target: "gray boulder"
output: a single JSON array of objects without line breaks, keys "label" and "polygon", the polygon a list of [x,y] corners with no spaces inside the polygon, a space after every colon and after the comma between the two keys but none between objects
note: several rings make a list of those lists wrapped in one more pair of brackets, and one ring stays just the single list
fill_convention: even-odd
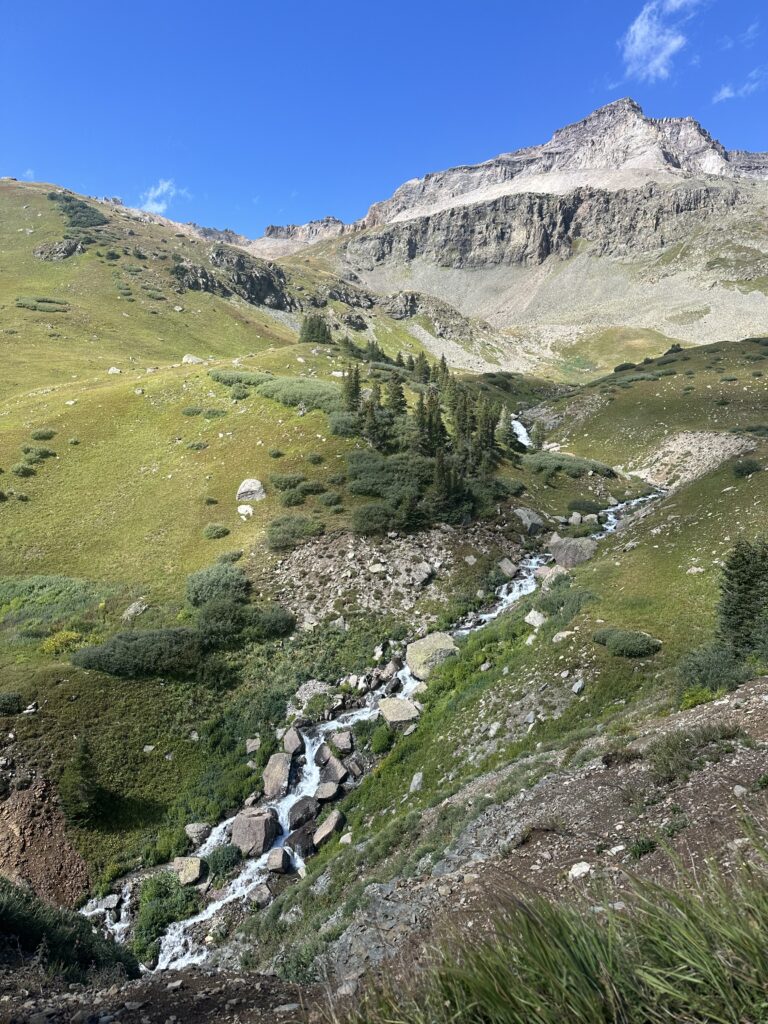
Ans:
[{"label": "gray boulder", "polygon": [[341,761],[336,757],[333,754],[321,771],[321,782],[328,782],[341,783],[346,779],[348,774],[347,770]]},{"label": "gray boulder", "polygon": [[239,813],[235,818],[232,829],[231,838],[232,844],[239,847],[244,856],[260,856],[270,847],[279,834],[280,828],[276,813],[271,808],[265,811],[249,808]]},{"label": "gray boulder", "polygon": [[321,825],[317,829],[314,835],[314,846],[319,849],[332,838],[335,833],[341,830],[344,825],[345,821],[344,815],[338,810],[333,810]]},{"label": "gray boulder", "polygon": [[269,888],[266,884],[262,883],[252,890],[248,897],[250,903],[259,909],[264,909],[271,902],[273,897]]},{"label": "gray boulder", "polygon": [[424,680],[428,679],[433,669],[448,658],[458,653],[458,649],[453,639],[448,633],[436,632],[429,635],[408,645],[406,655],[406,662],[411,671],[416,678]]},{"label": "gray boulder", "polygon": [[264,795],[266,800],[270,801],[279,800],[287,794],[289,786],[292,761],[291,755],[283,752],[272,755],[264,768],[263,777]]},{"label": "gray boulder", "polygon": [[174,859],[171,866],[173,870],[177,875],[180,885],[185,886],[197,884],[202,879],[204,867],[202,859],[195,856],[188,857],[178,857]]},{"label": "gray boulder", "polygon": [[315,754],[314,761],[316,765],[322,767],[327,764],[332,755],[332,752],[329,746],[325,743],[321,743]]},{"label": "gray boulder", "polygon": [[285,845],[291,849],[298,856],[304,859],[310,856],[315,852],[315,848],[313,839],[315,831],[315,827],[314,823],[308,823],[293,831],[287,838]]},{"label": "gray boulder", "polygon": [[288,820],[289,828],[293,831],[315,818],[319,812],[320,806],[318,801],[312,797],[306,796],[300,798],[289,810]]},{"label": "gray boulder", "polygon": [[185,833],[192,844],[196,847],[206,840],[212,831],[211,827],[207,823],[199,822],[190,823],[185,826]]},{"label": "gray boulder", "polygon": [[329,781],[320,783],[317,788],[314,795],[314,799],[322,803],[334,800],[340,794],[340,788],[338,784],[334,782]]},{"label": "gray boulder", "polygon": [[532,510],[520,507],[514,510],[514,515],[518,518],[522,525],[524,532],[531,536],[538,534],[544,529],[544,520],[540,515]]},{"label": "gray boulder", "polygon": [[290,856],[284,847],[276,847],[269,852],[266,865],[268,871],[278,874],[284,874],[289,871],[291,864]]},{"label": "gray boulder", "polygon": [[353,752],[353,739],[351,731],[345,730],[333,734],[332,739],[333,745],[339,753],[345,756]]},{"label": "gray boulder", "polygon": [[305,747],[303,737],[294,726],[288,729],[283,738],[283,746],[286,753],[292,757],[304,753]]},{"label": "gray boulder", "polygon": [[597,549],[597,542],[590,538],[561,538],[555,532],[549,544],[549,549],[557,564],[563,568],[568,569],[587,561],[593,557]]},{"label": "gray boulder", "polygon": [[413,702],[404,698],[383,698],[379,704],[379,712],[389,726],[396,727],[403,726],[418,719],[419,711]]},{"label": "gray boulder", "polygon": [[246,478],[240,485],[237,492],[236,499],[239,502],[244,502],[259,501],[266,498],[266,494],[264,486],[258,479],[252,478]]}]

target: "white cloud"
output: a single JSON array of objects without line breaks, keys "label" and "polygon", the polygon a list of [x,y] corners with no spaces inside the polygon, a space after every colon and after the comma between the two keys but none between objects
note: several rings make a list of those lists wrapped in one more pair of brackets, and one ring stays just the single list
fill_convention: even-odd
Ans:
[{"label": "white cloud", "polygon": [[735,98],[743,99],[753,94],[768,85],[768,65],[761,65],[750,71],[745,80],[740,86],[734,87],[730,84],[725,84],[714,94],[712,102],[717,103]]},{"label": "white cloud", "polygon": [[177,186],[173,179],[161,179],[155,185],[151,186],[141,195],[140,208],[147,212],[158,214],[164,214],[173,200],[179,196],[190,199],[190,193],[184,188]]},{"label": "white cloud", "polygon": [[649,82],[668,78],[671,72],[673,59],[686,45],[688,39],[682,30],[684,24],[704,0],[648,0],[630,26],[620,43],[627,76]]},{"label": "white cloud", "polygon": [[22,175],[23,178],[30,181],[34,180],[35,175],[33,169],[27,168]]}]

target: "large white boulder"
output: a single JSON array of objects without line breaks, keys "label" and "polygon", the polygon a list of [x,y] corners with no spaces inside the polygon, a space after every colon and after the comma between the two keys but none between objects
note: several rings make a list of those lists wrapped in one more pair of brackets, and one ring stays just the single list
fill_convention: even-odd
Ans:
[{"label": "large white boulder", "polygon": [[266,492],[262,482],[254,478],[249,478],[242,481],[237,491],[236,500],[240,502],[260,501],[266,498]]}]

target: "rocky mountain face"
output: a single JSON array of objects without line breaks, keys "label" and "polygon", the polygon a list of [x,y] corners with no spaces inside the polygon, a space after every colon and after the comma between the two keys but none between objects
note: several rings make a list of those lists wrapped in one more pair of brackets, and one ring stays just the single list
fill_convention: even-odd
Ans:
[{"label": "rocky mountain face", "polygon": [[621,99],[558,131],[544,144],[501,155],[483,163],[457,167],[406,182],[390,198],[374,204],[360,221],[348,226],[333,218],[298,227],[269,228],[265,237],[247,246],[253,253],[278,258],[324,242],[323,258],[335,263],[339,274],[378,293],[418,292],[450,304],[465,317],[480,318],[497,331],[501,366],[533,368],[561,360],[563,350],[615,329],[649,330],[675,341],[699,343],[760,333],[768,317],[768,230],[764,213],[768,199],[768,153],[729,151],[692,118],[648,118],[632,99]]}]

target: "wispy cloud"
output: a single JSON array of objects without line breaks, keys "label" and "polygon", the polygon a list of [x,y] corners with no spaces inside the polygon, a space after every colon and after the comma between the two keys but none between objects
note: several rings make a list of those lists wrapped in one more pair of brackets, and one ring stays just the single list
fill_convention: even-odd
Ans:
[{"label": "wispy cloud", "polygon": [[620,42],[627,77],[652,82],[670,77],[674,57],[685,47],[688,40],[683,29],[685,24],[702,4],[704,0],[649,0],[644,5]]},{"label": "wispy cloud", "polygon": [[712,102],[719,103],[727,100],[747,98],[768,85],[768,65],[761,65],[750,71],[743,83],[735,87],[729,83],[722,85],[713,97]]},{"label": "wispy cloud", "polygon": [[34,180],[35,174],[33,169],[27,168],[22,175],[23,178],[30,181]]},{"label": "wispy cloud", "polygon": [[140,208],[147,212],[158,214],[164,214],[173,200],[177,197],[191,198],[189,191],[176,185],[173,179],[161,179],[156,184],[151,186],[141,195]]}]

